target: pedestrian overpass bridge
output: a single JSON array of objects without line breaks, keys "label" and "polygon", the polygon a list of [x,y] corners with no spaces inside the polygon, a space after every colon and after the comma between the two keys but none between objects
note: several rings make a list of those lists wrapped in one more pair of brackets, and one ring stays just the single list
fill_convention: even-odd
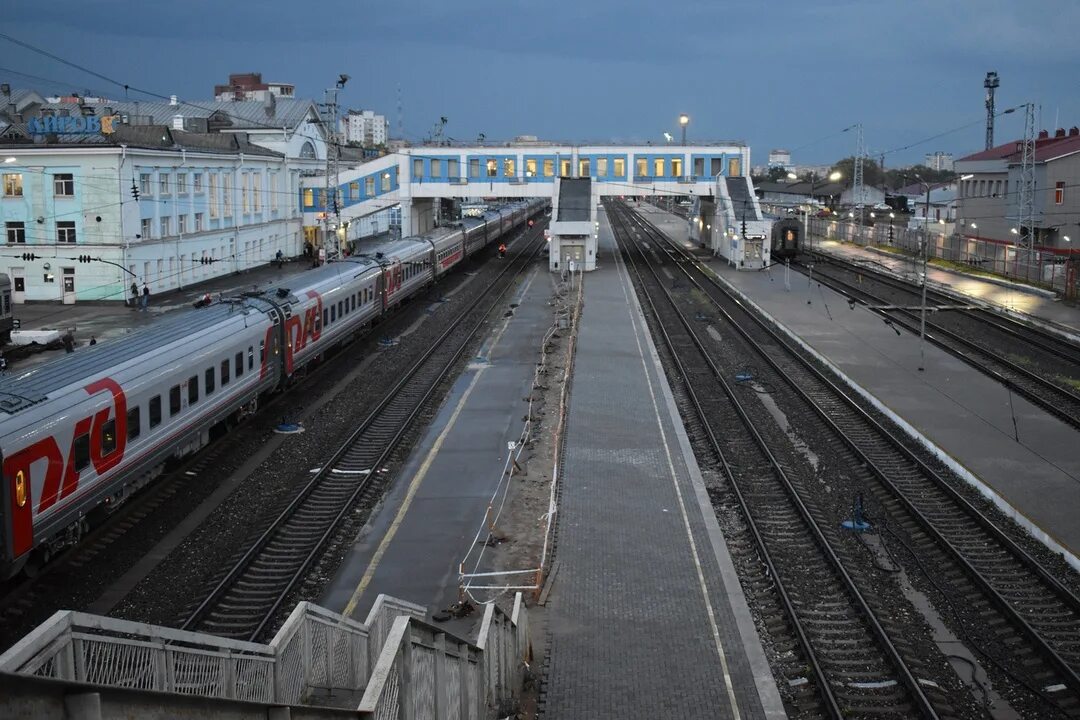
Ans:
[{"label": "pedestrian overpass bridge", "polygon": [[[571,258],[588,271],[596,266],[596,209],[602,196],[699,196],[715,215],[715,222],[702,224],[701,242],[721,253],[736,232],[760,234],[765,223],[747,174],[750,148],[740,144],[710,144],[679,146],[583,146],[530,144],[502,146],[426,146],[407,148],[339,172],[338,208],[327,208],[324,176],[303,178],[300,201],[307,240],[322,245],[324,228],[332,224],[340,246],[355,238],[349,232],[351,221],[400,204],[402,236],[424,233],[438,224],[440,198],[480,199],[549,197],[553,205],[550,258],[553,271]],[[560,197],[572,197],[573,208],[560,213]],[[587,208],[579,195],[588,194]]]}]

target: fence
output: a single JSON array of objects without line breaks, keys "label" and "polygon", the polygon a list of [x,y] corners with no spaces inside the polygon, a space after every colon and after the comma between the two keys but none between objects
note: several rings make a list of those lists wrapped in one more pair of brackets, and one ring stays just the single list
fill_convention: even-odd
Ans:
[{"label": "fence", "polygon": [[[929,256],[966,266],[972,269],[1022,281],[1070,295],[1068,265],[1070,258],[1080,264],[1080,254],[1069,251],[1026,250],[1013,245],[957,234],[936,233],[931,230],[927,233]],[[812,239],[834,239],[857,244],[893,247],[916,255],[920,253],[924,235],[922,229],[914,230],[881,222],[873,226],[861,226],[856,223],[837,221],[826,218],[810,218],[810,234]]]},{"label": "fence", "polygon": [[516,698],[531,651],[527,612],[518,593],[510,617],[491,604],[487,607],[476,645],[424,623],[424,608],[380,594],[364,624],[305,602],[298,605],[269,645],[259,644],[70,611],[60,611],[0,656],[0,672],[129,690],[149,690],[204,698],[295,706],[311,700],[316,691],[364,693],[361,708],[375,717],[401,717],[416,718],[485,718],[506,707]]}]

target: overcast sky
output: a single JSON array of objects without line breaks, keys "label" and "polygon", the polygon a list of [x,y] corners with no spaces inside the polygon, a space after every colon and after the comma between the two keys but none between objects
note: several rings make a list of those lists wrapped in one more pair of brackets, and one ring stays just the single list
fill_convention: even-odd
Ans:
[{"label": "overcast sky", "polygon": [[[841,129],[861,121],[869,151],[876,155],[970,123],[966,129],[887,156],[886,165],[908,164],[937,149],[962,154],[982,148],[984,130],[983,77],[989,69],[1000,73],[999,110],[1028,100],[1041,104],[1042,126],[1080,124],[1080,42],[1080,1],[1044,0],[1036,5],[1018,0],[672,0],[647,4],[628,0],[506,0],[338,2],[109,0],[6,0],[1,31],[127,84],[192,100],[209,98],[230,72],[261,71],[264,80],[295,83],[299,96],[317,98],[343,72],[353,76],[341,97],[343,106],[374,109],[390,118],[392,135],[398,135],[397,98],[400,85],[406,138],[421,139],[442,115],[449,119],[446,134],[457,140],[501,139],[523,134],[574,142],[613,141],[662,143],[665,130],[678,137],[677,114],[690,114],[689,140],[743,140],[751,145],[753,163],[764,163],[770,147],[792,148],[795,162],[823,163],[854,152],[854,137]],[[49,91],[87,90],[123,99],[123,89],[0,39],[0,81]],[[998,143],[1022,132],[1022,114],[998,118]]]}]

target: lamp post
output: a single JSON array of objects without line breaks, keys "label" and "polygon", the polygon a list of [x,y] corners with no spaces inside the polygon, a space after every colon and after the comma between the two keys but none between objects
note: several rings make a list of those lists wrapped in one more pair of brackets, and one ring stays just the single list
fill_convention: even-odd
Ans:
[{"label": "lamp post", "polygon": [[690,121],[689,116],[685,113],[681,113],[678,118],[681,129],[681,143],[684,147],[686,144],[686,137],[687,127]]},{"label": "lamp post", "polygon": [[928,236],[930,196],[931,186],[918,175],[912,175],[925,189],[924,222],[922,244],[922,264],[920,318],[920,361],[918,369],[921,373],[925,368],[925,334],[926,316],[927,274],[928,254]]}]

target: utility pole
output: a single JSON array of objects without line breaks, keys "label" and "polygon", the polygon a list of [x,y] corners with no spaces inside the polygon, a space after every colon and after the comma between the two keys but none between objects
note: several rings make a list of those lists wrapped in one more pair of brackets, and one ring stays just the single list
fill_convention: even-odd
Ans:
[{"label": "utility pole", "polygon": [[[323,122],[327,145],[326,164],[325,192],[323,249],[327,260],[335,256],[339,248],[336,239],[336,232],[341,223],[341,203],[338,196],[339,186],[339,158],[340,140],[338,130],[338,91],[344,87],[351,76],[341,73],[335,87],[325,90]],[[330,215],[332,211],[335,217],[332,237]]]},{"label": "utility pole", "polygon": [[920,372],[924,371],[925,365],[925,341],[927,281],[928,248],[929,230],[930,184],[922,181],[926,188],[926,196],[924,212],[924,221],[922,251],[922,280],[920,314],[920,362],[918,368]]},{"label": "utility pole", "polygon": [[861,239],[865,212],[865,189],[863,175],[863,159],[865,154],[865,150],[863,134],[863,127],[861,123],[855,124],[856,134],[856,152],[854,160],[853,185],[854,201],[856,202],[859,216],[859,234]]},{"label": "utility pole", "polygon": [[985,144],[985,149],[989,151],[993,146],[995,107],[995,91],[999,84],[999,79],[996,72],[987,72],[984,82],[984,88],[986,89],[985,104],[987,112]]},{"label": "utility pole", "polygon": [[1026,103],[1025,108],[1025,131],[1022,143],[1020,183],[1018,190],[1018,235],[1017,262],[1022,249],[1025,256],[1026,269],[1025,278],[1030,267],[1031,254],[1035,243],[1035,222],[1034,199],[1036,184],[1034,169],[1035,139],[1035,103]]}]

